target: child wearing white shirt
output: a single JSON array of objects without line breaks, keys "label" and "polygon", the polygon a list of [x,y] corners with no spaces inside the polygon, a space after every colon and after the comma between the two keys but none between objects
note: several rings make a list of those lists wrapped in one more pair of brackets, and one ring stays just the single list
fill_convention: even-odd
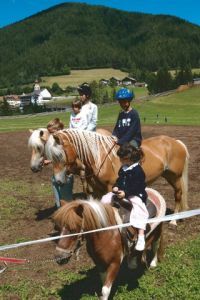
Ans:
[{"label": "child wearing white shirt", "polygon": [[90,99],[92,94],[91,87],[86,83],[85,83],[78,87],[78,91],[80,96],[80,99],[82,104],[82,108],[81,110],[83,113],[87,118],[87,126],[86,130],[92,131],[96,131],[97,122],[98,114],[98,109],[96,104],[92,103],[91,99]]},{"label": "child wearing white shirt", "polygon": [[70,116],[70,119],[69,128],[85,130],[87,129],[87,118],[86,114],[82,111],[81,106],[82,108],[82,104],[80,100],[74,100],[72,104],[72,112]]}]

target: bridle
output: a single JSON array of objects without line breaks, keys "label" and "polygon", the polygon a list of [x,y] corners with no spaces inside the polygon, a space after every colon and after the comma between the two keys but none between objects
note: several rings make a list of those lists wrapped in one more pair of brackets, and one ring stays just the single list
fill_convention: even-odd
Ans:
[{"label": "bridle", "polygon": [[81,247],[83,243],[83,237],[82,232],[83,234],[83,229],[81,228],[80,232],[72,248],[68,250],[69,249],[64,249],[59,247],[58,245],[56,248],[56,250],[60,251],[58,252],[62,252],[66,254],[67,254],[68,257],[70,257],[75,254],[78,256],[78,252]]}]

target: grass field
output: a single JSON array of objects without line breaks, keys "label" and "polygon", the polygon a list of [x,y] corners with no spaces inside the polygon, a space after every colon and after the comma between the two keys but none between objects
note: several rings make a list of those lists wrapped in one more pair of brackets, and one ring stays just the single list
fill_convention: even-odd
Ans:
[{"label": "grass field", "polygon": [[[200,120],[199,116],[200,108],[200,88],[193,88],[183,92],[175,93],[168,96],[154,98],[150,100],[143,100],[132,105],[137,109],[140,115],[142,124],[152,124],[183,125],[200,125]],[[15,131],[26,130],[30,128],[35,129],[41,127],[46,127],[46,124],[52,119],[59,116],[64,121],[66,128],[68,125],[70,112],[58,112],[56,113],[50,113],[43,115],[42,114],[26,116],[14,117],[0,118],[0,131]],[[114,103],[113,104],[101,106],[99,108],[99,116],[98,127],[109,125],[111,126],[115,124],[118,113],[120,109],[118,104]]]},{"label": "grass field", "polygon": [[118,70],[110,68],[106,68],[108,69],[102,69],[82,70],[72,70],[70,75],[57,76],[47,77],[42,77],[42,81],[41,85],[43,84],[48,86],[52,86],[53,83],[58,83],[60,87],[65,88],[68,86],[77,86],[84,82],[89,82],[89,83],[94,80],[98,81],[101,79],[109,79],[112,77],[118,77],[119,79],[123,79],[124,77],[128,75],[128,73]]}]

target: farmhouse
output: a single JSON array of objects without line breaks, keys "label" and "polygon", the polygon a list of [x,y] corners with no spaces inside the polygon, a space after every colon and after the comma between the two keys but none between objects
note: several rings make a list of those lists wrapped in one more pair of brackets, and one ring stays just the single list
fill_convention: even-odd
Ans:
[{"label": "farmhouse", "polygon": [[100,79],[99,82],[99,84],[107,86],[108,84],[109,86],[109,80],[107,79]]},{"label": "farmhouse", "polygon": [[193,84],[196,85],[200,85],[200,78],[194,78],[193,80]]},{"label": "farmhouse", "polygon": [[147,87],[147,84],[144,82],[136,82],[134,85],[137,87]]},{"label": "farmhouse", "polygon": [[136,83],[136,79],[131,77],[124,77],[126,78],[122,79],[122,85],[128,86],[129,85],[134,85]]},{"label": "farmhouse", "polygon": [[31,101],[32,93],[27,94],[23,93],[24,94],[20,95],[20,107],[22,107],[27,106],[31,104]]},{"label": "farmhouse", "polygon": [[20,106],[20,100],[18,95],[7,95],[3,97],[11,107],[12,108],[16,108]]},{"label": "farmhouse", "polygon": [[110,83],[118,86],[121,85],[121,80],[119,78],[115,77],[111,77],[109,81]]}]

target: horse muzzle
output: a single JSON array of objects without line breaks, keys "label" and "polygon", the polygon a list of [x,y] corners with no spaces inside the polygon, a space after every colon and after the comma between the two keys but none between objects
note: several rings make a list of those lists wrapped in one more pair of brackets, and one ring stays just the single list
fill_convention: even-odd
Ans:
[{"label": "horse muzzle", "polygon": [[58,264],[61,265],[68,263],[68,262],[73,254],[73,251],[67,250],[57,247],[56,246],[56,250],[55,259]]},{"label": "horse muzzle", "polygon": [[44,159],[43,158],[39,160],[40,161],[36,163],[32,162],[30,166],[32,172],[36,173],[42,170],[44,163]]}]

